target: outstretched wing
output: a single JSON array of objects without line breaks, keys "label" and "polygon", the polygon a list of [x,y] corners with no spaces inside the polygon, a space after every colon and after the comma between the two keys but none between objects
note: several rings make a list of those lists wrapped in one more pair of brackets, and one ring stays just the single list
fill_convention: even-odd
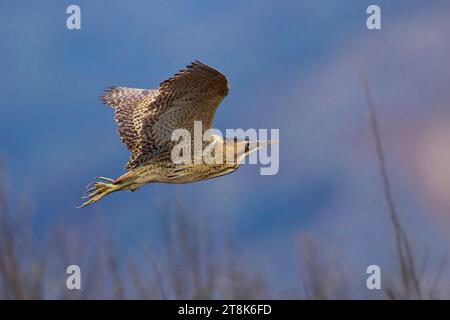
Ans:
[{"label": "outstretched wing", "polygon": [[140,137],[146,109],[160,92],[158,90],[154,90],[131,88],[110,86],[101,97],[102,101],[116,110],[115,113],[115,119],[118,124],[118,132],[121,138],[122,143],[126,144],[132,155],[138,153],[140,148]]},{"label": "outstretched wing", "polygon": [[183,128],[189,130],[193,135],[194,121],[201,121],[203,130],[211,128],[215,112],[219,104],[228,93],[229,89],[228,82],[225,76],[216,70],[198,61],[195,61],[169,79],[160,83],[159,90],[151,90],[124,88],[113,88],[102,99],[108,104],[116,107],[116,119],[119,124],[119,133],[132,154],[127,164],[127,169],[132,169],[146,162],[162,151],[167,151],[171,146],[171,134],[176,129]]}]

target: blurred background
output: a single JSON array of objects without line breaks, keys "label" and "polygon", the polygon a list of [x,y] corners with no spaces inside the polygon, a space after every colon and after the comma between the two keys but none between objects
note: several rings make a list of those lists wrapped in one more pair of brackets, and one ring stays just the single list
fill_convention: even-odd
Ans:
[{"label": "blurred background", "polygon": [[[0,205],[0,298],[142,298],[146,299],[205,298],[296,298],[319,299],[450,298],[450,271],[446,266],[450,243],[450,3],[444,0],[418,1],[313,0],[291,1],[139,1],[17,1],[0,3],[0,89],[1,98],[0,137],[1,180]],[[119,192],[87,208],[77,209],[86,185],[94,176],[121,176],[129,154],[117,134],[112,111],[97,99],[108,85],[153,88],[195,59],[217,68],[227,76],[232,90],[216,113],[214,126],[224,132],[226,128],[276,128],[280,130],[280,171],[274,176],[261,176],[257,165],[243,165],[236,173],[217,179],[186,185],[151,184],[134,193]],[[364,69],[379,119],[389,179],[402,228],[396,229],[387,207],[360,70]],[[70,264],[82,267],[82,290],[67,291],[65,269]],[[375,263],[382,270],[382,290],[366,289],[366,268]],[[373,3],[381,6],[382,30],[366,29],[367,7]],[[72,3],[81,7],[81,30],[66,29],[66,8]]]}]

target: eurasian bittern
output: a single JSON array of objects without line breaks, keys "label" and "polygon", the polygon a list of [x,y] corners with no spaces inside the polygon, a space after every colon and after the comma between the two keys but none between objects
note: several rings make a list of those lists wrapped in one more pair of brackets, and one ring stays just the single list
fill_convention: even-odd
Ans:
[{"label": "eurasian bittern", "polygon": [[[116,179],[112,179],[101,177],[97,178],[89,185],[84,198],[88,199],[81,207],[91,204],[116,191],[125,190],[136,191],[139,187],[152,182],[175,183],[187,183],[209,179],[225,175],[235,171],[247,155],[271,142],[264,142],[233,139],[226,139],[214,134],[208,144],[213,143],[221,147],[223,156],[217,163],[195,162],[180,163],[172,159],[172,150],[176,143],[171,138],[173,132],[177,129],[185,129],[194,136],[194,122],[200,121],[202,125],[202,133],[211,128],[216,109],[230,90],[226,76],[197,60],[169,79],[162,82],[157,90],[120,87],[109,87],[101,98],[104,103],[115,109],[115,119],[118,124],[118,133],[131,152],[131,156],[126,166],[127,172]],[[226,150],[231,151],[233,161],[225,160],[225,155],[230,155]],[[193,158],[198,151],[193,151]]]}]

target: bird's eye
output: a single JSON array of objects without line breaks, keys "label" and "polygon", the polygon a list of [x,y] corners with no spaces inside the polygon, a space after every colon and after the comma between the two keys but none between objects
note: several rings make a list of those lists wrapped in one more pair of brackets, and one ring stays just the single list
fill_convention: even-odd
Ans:
[{"label": "bird's eye", "polygon": [[245,144],[245,153],[249,152],[249,148],[250,142],[247,140]]}]

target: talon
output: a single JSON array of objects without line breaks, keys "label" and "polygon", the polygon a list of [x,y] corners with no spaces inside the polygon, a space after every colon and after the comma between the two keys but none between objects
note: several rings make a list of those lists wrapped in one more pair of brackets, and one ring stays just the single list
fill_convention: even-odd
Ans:
[{"label": "talon", "polygon": [[86,189],[91,188],[88,190],[92,189],[92,186],[94,186],[96,182],[94,181],[90,182],[86,187]]},{"label": "talon", "polygon": [[95,199],[90,199],[90,200],[84,203],[80,206],[76,207],[78,208],[82,208],[96,201],[93,200]]},{"label": "talon", "polygon": [[97,189],[95,187],[91,187],[91,188],[86,190],[84,193],[84,195],[87,195],[93,191]]},{"label": "talon", "polygon": [[93,192],[86,195],[85,194],[86,198],[91,198],[97,195],[102,192],[103,192],[103,189],[98,189]]},{"label": "talon", "polygon": [[96,177],[96,180],[105,181],[110,183],[114,183],[115,180],[110,178],[104,177],[103,177],[99,176],[101,177]]},{"label": "talon", "polygon": [[84,195],[89,195],[93,192],[95,191],[96,192],[100,190],[100,189],[104,189],[106,187],[102,186],[98,186],[97,184],[99,183],[95,183],[95,185],[89,189],[85,191]]}]

